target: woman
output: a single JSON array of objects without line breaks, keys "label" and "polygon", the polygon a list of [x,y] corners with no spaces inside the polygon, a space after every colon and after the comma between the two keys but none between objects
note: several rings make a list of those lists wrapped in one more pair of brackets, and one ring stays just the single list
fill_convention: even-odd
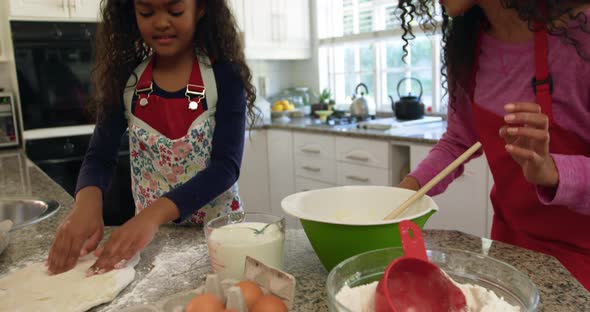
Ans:
[{"label": "woman", "polygon": [[[447,78],[450,103],[447,131],[424,161],[399,186],[416,190],[477,141],[481,140],[495,183],[490,197],[495,211],[491,238],[555,256],[586,288],[590,289],[590,148],[590,133],[588,125],[590,118],[590,83],[586,78],[590,73],[590,24],[588,20],[590,1],[524,0],[442,0],[443,12],[443,75]],[[406,43],[412,36],[410,23],[413,18],[420,20],[424,29],[434,26],[433,0],[402,0],[399,4]],[[431,191],[430,196],[444,191],[451,181],[463,172],[462,166]]]}]

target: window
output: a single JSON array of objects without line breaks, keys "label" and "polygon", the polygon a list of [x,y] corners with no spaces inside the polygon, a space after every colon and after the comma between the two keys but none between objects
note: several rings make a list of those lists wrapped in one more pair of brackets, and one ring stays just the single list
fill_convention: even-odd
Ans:
[{"label": "window", "polygon": [[[404,43],[401,39],[402,32],[400,22],[395,13],[397,2],[390,0],[318,0],[318,12],[332,12],[328,14],[318,14],[319,58],[320,80],[321,88],[331,89],[337,103],[346,103],[355,92],[355,87],[361,82],[367,85],[370,95],[375,99],[378,111],[391,112],[391,97],[396,102],[399,98],[397,88],[399,82],[405,78],[416,78],[421,82],[423,90],[422,101],[435,112],[444,113],[445,109],[441,98],[439,49],[440,43],[440,35],[431,35],[419,34],[419,28],[414,28],[417,38],[411,41],[406,62],[402,61]],[[420,91],[418,82],[408,79],[400,84],[399,92],[401,96],[410,94],[417,95]]]}]

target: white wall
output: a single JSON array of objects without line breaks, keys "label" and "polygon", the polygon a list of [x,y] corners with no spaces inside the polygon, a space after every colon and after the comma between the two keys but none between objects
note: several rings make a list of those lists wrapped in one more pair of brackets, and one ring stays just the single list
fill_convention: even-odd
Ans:
[{"label": "white wall", "polygon": [[318,61],[318,46],[316,18],[317,14],[317,0],[310,0],[310,24],[312,50],[310,59],[293,61],[249,61],[253,75],[253,80],[254,84],[258,89],[260,78],[265,78],[266,90],[266,94],[259,94],[265,98],[276,93],[285,88],[294,87],[310,87],[314,92],[319,93],[320,83]]},{"label": "white wall", "polygon": [[257,94],[260,96],[267,97],[276,93],[285,88],[293,87],[292,79],[291,78],[292,66],[291,61],[274,61],[252,60],[248,60],[247,62],[252,72],[253,78],[253,83],[260,92],[260,79],[264,79],[266,87],[266,94]]},{"label": "white wall", "polygon": [[310,60],[292,61],[291,63],[292,69],[290,77],[290,82],[292,87],[305,86],[310,88],[317,93],[319,93],[320,85],[318,58],[318,51],[317,18],[317,0],[310,0],[310,25],[312,50],[311,54],[312,56]]}]

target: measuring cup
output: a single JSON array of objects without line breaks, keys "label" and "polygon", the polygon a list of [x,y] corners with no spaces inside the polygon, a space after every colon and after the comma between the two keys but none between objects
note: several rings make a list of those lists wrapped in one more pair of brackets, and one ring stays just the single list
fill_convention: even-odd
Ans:
[{"label": "measuring cup", "polygon": [[[406,220],[399,223],[400,233],[404,252],[404,256],[392,261],[388,266],[378,284],[375,296],[375,308],[377,312],[402,312],[411,311],[418,312],[425,311],[436,312],[463,311],[466,306],[466,299],[462,292],[442,270],[428,260],[421,231],[415,223]],[[410,229],[413,235],[410,237]]]}]

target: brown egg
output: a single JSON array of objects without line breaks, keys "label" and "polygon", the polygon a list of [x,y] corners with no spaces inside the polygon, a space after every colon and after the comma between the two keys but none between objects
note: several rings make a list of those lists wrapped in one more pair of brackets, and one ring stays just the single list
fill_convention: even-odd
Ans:
[{"label": "brown egg", "polygon": [[202,294],[193,298],[186,308],[185,312],[223,312],[225,309],[224,305],[216,296],[209,294]]},{"label": "brown egg", "polygon": [[251,312],[288,312],[287,307],[281,299],[273,295],[264,295],[258,299],[250,311]]},{"label": "brown egg", "polygon": [[244,298],[244,300],[249,310],[250,310],[256,301],[262,296],[263,296],[263,293],[261,289],[255,282],[249,281],[242,281],[237,284],[235,284],[239,287]]}]

